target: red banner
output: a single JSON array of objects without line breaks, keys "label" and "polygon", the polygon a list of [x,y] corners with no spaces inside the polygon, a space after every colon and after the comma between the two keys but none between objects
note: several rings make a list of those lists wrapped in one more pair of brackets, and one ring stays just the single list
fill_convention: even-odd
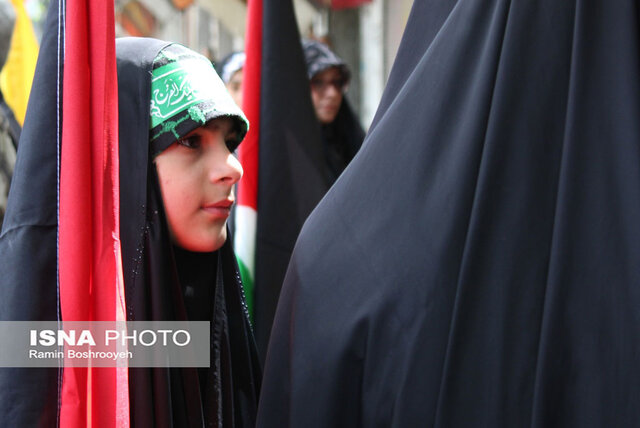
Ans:
[{"label": "red banner", "polygon": [[260,129],[260,110],[262,47],[262,23],[263,15],[262,0],[249,0],[248,4],[247,21],[246,52],[246,63],[244,67],[243,94],[243,109],[250,123],[250,128],[243,142],[238,149],[238,155],[244,171],[243,177],[238,187],[238,205],[246,205],[257,211],[258,176],[259,141]]},{"label": "red banner", "polygon": [[[106,1],[78,0],[66,0],[64,77],[62,103],[63,119],[60,176],[59,251],[60,304],[63,321],[98,321],[125,320],[124,301],[119,234],[118,124],[117,77],[115,57],[114,3]],[[65,367],[64,371],[59,425],[66,428],[83,427],[129,427],[127,368],[88,368]]]}]

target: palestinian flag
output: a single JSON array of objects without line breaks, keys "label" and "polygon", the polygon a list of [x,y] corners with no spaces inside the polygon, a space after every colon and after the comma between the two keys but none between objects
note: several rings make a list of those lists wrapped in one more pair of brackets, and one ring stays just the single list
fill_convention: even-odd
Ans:
[{"label": "palestinian flag", "polygon": [[235,214],[235,231],[234,244],[244,288],[246,299],[250,314],[254,316],[255,258],[255,247],[257,216],[258,152],[260,121],[260,94],[261,72],[262,42],[262,21],[263,9],[262,0],[249,0],[248,5],[247,29],[246,38],[246,51],[247,55],[243,75],[243,109],[250,123],[250,128],[243,142],[238,149],[238,156],[244,170],[244,174],[241,182],[238,186],[237,204]]},{"label": "palestinian flag", "polygon": [[250,122],[250,130],[245,140],[239,147],[239,157],[244,169],[244,176],[239,185],[236,218],[235,250],[238,256],[248,301],[252,308],[259,353],[264,357],[281,286],[297,236],[306,218],[328,189],[328,182],[323,174],[324,161],[319,126],[314,116],[310,95],[310,89],[296,21],[291,0],[248,0],[247,40],[243,87],[243,108]]},{"label": "palestinian flag", "polygon": [[[125,321],[119,234],[118,135],[117,88],[113,2],[85,0],[53,0],[51,4],[20,144],[7,211],[0,241],[0,292],[5,300],[0,312],[0,320],[63,321]],[[57,426],[70,427],[103,426],[129,427],[127,368],[87,368],[65,367],[60,369],[2,369],[0,375],[0,418],[6,426]]]}]

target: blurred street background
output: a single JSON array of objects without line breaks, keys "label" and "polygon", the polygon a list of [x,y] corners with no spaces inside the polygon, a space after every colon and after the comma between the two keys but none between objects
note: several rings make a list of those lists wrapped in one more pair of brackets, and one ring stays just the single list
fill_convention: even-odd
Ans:
[{"label": "blurred street background", "polygon": [[[346,61],[354,74],[346,95],[366,130],[372,120],[393,62],[412,4],[412,0],[293,0],[301,37],[315,38],[325,42]],[[243,50],[246,27],[247,0],[116,0],[116,36],[148,36],[179,42],[205,55],[215,62],[219,61],[232,51]],[[33,24],[36,36],[39,40],[49,0],[25,0],[25,6]]]}]

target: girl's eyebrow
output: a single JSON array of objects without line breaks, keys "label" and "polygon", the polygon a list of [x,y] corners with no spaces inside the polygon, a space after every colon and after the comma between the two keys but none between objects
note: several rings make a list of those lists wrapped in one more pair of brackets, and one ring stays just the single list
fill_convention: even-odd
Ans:
[{"label": "girl's eyebrow", "polygon": [[[204,127],[212,131],[219,131],[224,129],[225,127],[226,131],[223,138],[228,139],[235,136],[237,133],[235,127],[233,126],[233,122],[231,118],[222,117],[224,118],[220,118],[211,120],[204,125]],[[224,121],[224,125],[220,124],[220,120]]]},{"label": "girl's eyebrow", "polygon": [[204,128],[214,131],[219,129],[220,127],[218,124],[216,119],[212,120],[208,121],[210,122],[205,123]]}]

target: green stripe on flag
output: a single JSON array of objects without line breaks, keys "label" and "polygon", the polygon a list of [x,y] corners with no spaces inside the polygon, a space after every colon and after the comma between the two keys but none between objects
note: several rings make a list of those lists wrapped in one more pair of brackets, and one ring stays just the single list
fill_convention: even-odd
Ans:
[{"label": "green stripe on flag", "polygon": [[245,296],[245,298],[251,320],[253,323],[254,305],[254,282],[250,271],[239,257],[236,257],[237,259],[239,269],[242,280]]},{"label": "green stripe on flag", "polygon": [[235,213],[235,228],[234,247],[244,288],[245,297],[251,319],[254,320],[255,284],[255,244],[257,217],[257,213],[255,209],[245,205],[237,205]]}]

